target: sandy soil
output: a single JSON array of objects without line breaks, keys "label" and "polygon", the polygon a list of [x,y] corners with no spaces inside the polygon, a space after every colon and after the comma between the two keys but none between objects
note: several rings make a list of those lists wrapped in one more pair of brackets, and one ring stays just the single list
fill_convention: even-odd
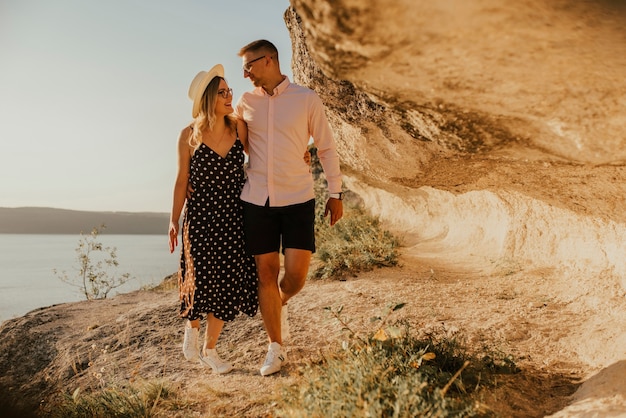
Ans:
[{"label": "sandy soil", "polygon": [[[570,353],[564,353],[556,342],[575,328],[582,319],[564,304],[552,301],[545,293],[544,271],[524,272],[512,266],[503,266],[492,274],[458,270],[421,259],[405,251],[400,267],[375,270],[344,281],[311,281],[290,304],[292,338],[288,345],[288,362],[280,374],[270,377],[259,376],[258,369],[264,358],[266,342],[259,314],[253,318],[241,317],[226,326],[219,347],[222,355],[237,365],[231,374],[220,376],[182,358],[180,347],[183,333],[181,321],[176,318],[177,291],[173,290],[139,291],[106,300],[65,304],[37,310],[3,324],[0,334],[0,367],[5,399],[13,397],[27,405],[46,404],[51,396],[61,392],[70,393],[80,387],[83,391],[106,384],[162,378],[175,384],[186,401],[186,411],[174,416],[271,416],[279,403],[281,386],[291,384],[297,379],[299,367],[345,337],[334,319],[330,318],[324,308],[342,306],[354,329],[371,332],[370,318],[381,313],[390,303],[407,302],[406,307],[398,312],[397,319],[407,320],[416,329],[439,328],[475,347],[486,345],[513,355],[522,372],[503,377],[497,389],[488,395],[485,403],[506,417],[541,417],[557,412],[573,400],[571,396],[584,380],[588,369]],[[615,397],[623,397],[626,386],[616,389]]]}]

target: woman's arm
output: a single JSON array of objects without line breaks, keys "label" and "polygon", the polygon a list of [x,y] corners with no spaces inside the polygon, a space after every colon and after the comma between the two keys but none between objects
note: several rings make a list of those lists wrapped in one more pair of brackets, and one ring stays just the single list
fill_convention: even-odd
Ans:
[{"label": "woman's arm", "polygon": [[178,244],[179,223],[180,217],[184,207],[189,179],[190,170],[191,154],[192,150],[189,144],[189,137],[191,130],[188,126],[182,130],[178,140],[178,168],[173,193],[173,201],[169,226],[169,247],[171,254]]}]

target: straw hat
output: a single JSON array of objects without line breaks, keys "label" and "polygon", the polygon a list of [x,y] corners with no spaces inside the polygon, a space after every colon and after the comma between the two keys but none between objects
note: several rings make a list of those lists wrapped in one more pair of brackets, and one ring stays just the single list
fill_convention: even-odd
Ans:
[{"label": "straw hat", "polygon": [[192,117],[196,118],[200,110],[202,97],[208,85],[214,77],[218,76],[224,78],[224,70],[223,65],[217,64],[208,71],[201,71],[196,75],[191,83],[188,94],[189,98],[193,101],[192,113]]}]

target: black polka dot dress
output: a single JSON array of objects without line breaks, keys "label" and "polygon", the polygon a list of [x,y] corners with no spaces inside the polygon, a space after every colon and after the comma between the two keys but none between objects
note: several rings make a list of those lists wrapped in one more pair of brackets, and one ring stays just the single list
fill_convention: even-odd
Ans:
[{"label": "black polka dot dress", "polygon": [[239,197],[245,180],[243,166],[244,160],[243,147],[240,141],[236,140],[226,157],[222,157],[205,144],[201,144],[191,158],[190,181],[194,190],[192,197],[186,203],[182,232],[182,244],[179,277],[181,304],[181,317],[194,320],[212,312],[216,318],[226,321],[232,320],[241,312],[251,316],[255,315],[258,307],[257,280],[254,258],[246,252],[244,240],[242,204]]}]

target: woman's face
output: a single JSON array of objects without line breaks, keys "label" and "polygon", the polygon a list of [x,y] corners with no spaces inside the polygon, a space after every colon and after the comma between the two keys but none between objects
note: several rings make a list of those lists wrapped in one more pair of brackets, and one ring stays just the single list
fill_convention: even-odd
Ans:
[{"label": "woman's face", "polygon": [[220,81],[217,93],[215,109],[215,115],[225,115],[229,114],[233,112],[232,101],[233,97],[232,92],[225,80],[220,80]]}]

